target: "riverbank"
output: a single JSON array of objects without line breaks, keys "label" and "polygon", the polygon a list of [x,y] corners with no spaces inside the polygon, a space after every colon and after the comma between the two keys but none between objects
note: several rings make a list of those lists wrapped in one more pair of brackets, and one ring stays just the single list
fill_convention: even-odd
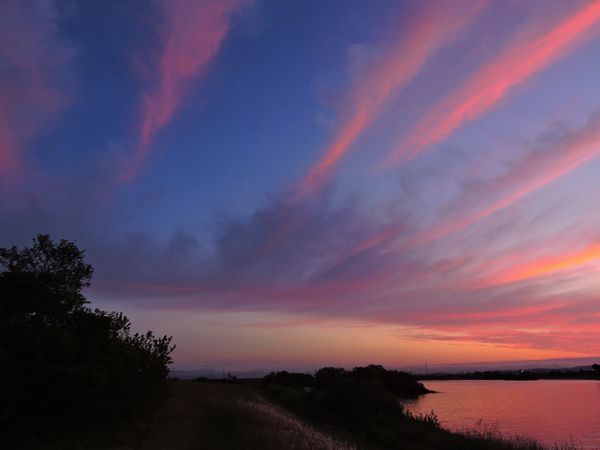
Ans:
[{"label": "riverbank", "polygon": [[493,428],[506,435],[527,435],[550,447],[556,442],[575,442],[578,448],[587,449],[600,449],[600,430],[597,425],[600,415],[600,383],[595,380],[570,380],[559,380],[513,381],[509,380],[453,380],[427,381],[426,386],[440,393],[422,396],[415,400],[405,402],[405,407],[414,414],[426,413],[434,410],[442,426],[451,430],[458,430],[475,427]]},{"label": "riverbank", "polygon": [[92,450],[127,450],[266,449],[379,449],[385,447],[375,444],[368,431],[391,434],[396,444],[392,448],[427,450],[439,449],[508,450],[542,450],[541,445],[529,440],[505,440],[497,435],[465,434],[452,433],[437,427],[432,420],[407,417],[396,420],[386,419],[377,423],[362,424],[360,428],[356,427],[333,426],[313,419],[292,408],[284,407],[284,401],[274,401],[257,383],[252,381],[233,383],[210,381],[170,381],[168,400],[158,410],[119,424],[108,422],[84,429],[76,428],[56,430],[53,434],[32,438],[22,446],[13,448],[49,450],[87,449]]},{"label": "riverbank", "polygon": [[436,373],[424,375],[424,374],[414,375],[419,381],[459,380],[499,380],[520,381],[543,380],[600,380],[600,371],[591,369],[573,368],[575,369],[544,369],[522,370],[498,370],[452,373]]}]

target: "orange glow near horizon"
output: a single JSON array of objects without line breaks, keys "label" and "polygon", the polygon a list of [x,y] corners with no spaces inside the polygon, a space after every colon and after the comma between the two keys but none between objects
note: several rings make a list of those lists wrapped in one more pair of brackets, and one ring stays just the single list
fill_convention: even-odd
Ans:
[{"label": "orange glow near horizon", "polygon": [[474,120],[486,112],[505,97],[511,89],[520,84],[558,59],[583,42],[587,32],[600,22],[600,1],[595,1],[576,12],[545,35],[529,43],[517,41],[508,46],[501,55],[480,68],[471,79],[434,106],[384,162],[383,167],[389,167],[402,158],[412,160],[429,147],[444,140],[456,129],[465,123]]},{"label": "orange glow near horizon", "polygon": [[[481,342],[478,337],[471,337],[468,332],[459,334],[451,330],[434,330],[354,320],[311,318],[299,320],[298,316],[273,313],[247,312],[243,314],[217,312],[173,311],[168,314],[162,313],[159,328],[153,318],[157,311],[148,311],[137,314],[136,328],[143,330],[152,324],[158,333],[172,333],[177,344],[175,356],[179,366],[193,365],[200,355],[205,364],[217,364],[220,368],[224,362],[231,367],[244,367],[254,369],[271,365],[275,362],[280,367],[313,365],[317,367],[325,364],[347,366],[381,363],[389,367],[433,363],[440,364],[493,362],[588,356],[581,352],[544,349]],[[218,336],[210,341],[207,336]],[[223,354],[224,349],[228,350],[226,358]],[[280,333],[282,328],[286,330],[285,334]],[[473,330],[474,335],[482,332]]]},{"label": "orange glow near horizon", "polygon": [[[82,292],[94,307],[128,313],[136,329],[174,336],[177,364],[262,367],[379,364],[397,366],[600,356],[600,0],[547,1],[431,0],[328,2],[241,0],[150,0],[141,10],[128,2],[65,2],[57,0],[0,0],[0,251],[0,271],[38,270],[29,263],[31,236],[48,234],[55,243],[74,242],[95,276]],[[23,247],[22,263],[8,261]]]}]

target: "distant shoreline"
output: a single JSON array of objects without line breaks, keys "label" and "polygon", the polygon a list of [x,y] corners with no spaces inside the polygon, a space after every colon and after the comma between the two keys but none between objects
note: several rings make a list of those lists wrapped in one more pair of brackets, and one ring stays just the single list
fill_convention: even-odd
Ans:
[{"label": "distant shoreline", "polygon": [[461,373],[450,373],[414,374],[419,381],[469,380],[494,380],[517,381],[556,380],[593,380],[600,381],[600,372],[590,369],[535,369],[533,370],[513,370],[491,371],[480,371]]}]

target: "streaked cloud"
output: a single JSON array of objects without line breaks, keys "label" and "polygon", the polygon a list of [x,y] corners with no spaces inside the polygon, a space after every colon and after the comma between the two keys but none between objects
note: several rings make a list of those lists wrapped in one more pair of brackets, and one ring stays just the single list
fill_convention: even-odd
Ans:
[{"label": "streaked cloud", "polygon": [[[165,0],[148,9],[145,23],[135,11],[118,17],[131,30],[111,29],[121,2],[83,4],[63,23],[54,2],[2,2],[0,11],[0,65],[0,173],[4,181],[26,171],[24,161],[49,168],[44,178],[28,172],[13,196],[0,191],[0,246],[26,244],[37,231],[76,240],[96,269],[90,296],[94,304],[127,311],[135,322],[148,317],[147,328],[176,333],[190,366],[207,353],[214,359],[257,354],[256,362],[285,357],[289,346],[307,344],[297,361],[318,361],[325,341],[332,356],[343,347],[344,363],[378,354],[384,363],[423,358],[434,361],[547,357],[598,353],[600,305],[598,301],[600,257],[596,196],[600,146],[596,60],[600,2],[551,3],[548,18],[533,13],[546,6],[496,2],[404,2],[398,5],[370,4],[344,15],[327,3],[260,2],[251,36],[241,33],[230,39],[235,18],[248,2]],[[394,171],[371,173],[373,160],[410,124],[415,113],[426,111],[423,121],[408,134],[400,158],[412,158],[500,103],[526,82],[537,83],[534,95],[514,95],[487,130]],[[325,72],[335,86],[349,86],[336,94],[336,126],[326,139],[314,131],[315,112],[314,83]],[[82,90],[76,112],[47,139],[41,139],[69,103],[75,52],[64,36],[80,44]],[[212,76],[227,88],[213,92],[202,121],[176,121],[188,98],[198,95]],[[164,157],[164,169],[136,177],[169,126],[180,146]],[[349,75],[346,67],[337,67],[341,55],[365,35],[380,37],[360,46],[363,64]],[[126,66],[106,64],[140,55],[152,55],[144,82]],[[137,182],[129,189],[105,194],[118,176]],[[545,70],[578,48],[579,53],[556,71]],[[321,145],[324,152],[306,174],[302,168]],[[391,22],[390,12],[395,10],[398,29],[377,33]],[[135,148],[129,153],[125,147],[134,120]],[[349,158],[348,152],[359,147],[374,149]],[[151,40],[146,33],[148,23],[159,25]],[[109,34],[114,43],[88,45]],[[197,152],[198,135],[210,143]],[[433,97],[459,86],[438,103]]]},{"label": "streaked cloud", "polygon": [[488,285],[492,286],[519,282],[545,276],[572,269],[578,268],[592,262],[600,260],[600,243],[592,243],[582,248],[564,252],[561,254],[553,255],[536,260],[523,263],[515,263],[513,267],[487,281]]},{"label": "streaked cloud", "polygon": [[[600,113],[594,113],[581,128],[568,132],[549,142],[535,147],[528,152],[518,161],[512,163],[504,173],[477,186],[473,192],[464,193],[479,199],[483,206],[471,212],[464,211],[464,207],[458,206],[452,210],[460,210],[460,214],[452,214],[442,219],[432,227],[414,236],[409,245],[416,245],[430,242],[437,239],[443,238],[460,231],[512,205],[525,197],[534,193],[568,174],[600,155]],[[460,202],[464,204],[464,197]]]},{"label": "streaked cloud", "polygon": [[62,18],[55,1],[29,1],[8,0],[0,2],[0,178],[6,189],[24,175],[26,155],[33,140],[52,125],[66,108],[72,96],[74,61],[76,55],[74,46],[60,34],[59,23]]},{"label": "streaked cloud", "polygon": [[486,4],[484,0],[473,2],[454,2],[444,1],[433,4],[421,3],[419,13],[412,17],[395,43],[385,50],[384,55],[379,58],[352,84],[347,95],[349,99],[347,109],[341,113],[344,117],[332,139],[320,159],[312,166],[299,186],[300,196],[312,192],[324,183],[334,168],[361,135],[379,115],[390,96],[404,89],[419,73],[431,58],[441,47],[451,45],[459,34],[477,15]]},{"label": "streaked cloud", "polygon": [[593,1],[578,10],[543,34],[525,42],[519,39],[512,42],[499,54],[476,71],[473,76],[431,108],[392,152],[383,165],[388,167],[402,160],[412,160],[429,147],[446,139],[454,130],[484,114],[504,98],[516,87],[578,47],[599,30],[600,20],[600,1]]},{"label": "streaked cloud", "polygon": [[231,16],[250,2],[245,0],[161,0],[160,4],[164,22],[158,30],[161,45],[155,63],[155,68],[149,72],[156,74],[149,89],[144,93],[140,110],[140,119],[138,127],[138,142],[134,155],[122,173],[121,178],[125,181],[132,179],[140,169],[155,140],[157,133],[170,124],[173,118],[183,103],[186,95],[193,89],[194,83],[206,76],[214,59],[218,53],[231,27]]}]

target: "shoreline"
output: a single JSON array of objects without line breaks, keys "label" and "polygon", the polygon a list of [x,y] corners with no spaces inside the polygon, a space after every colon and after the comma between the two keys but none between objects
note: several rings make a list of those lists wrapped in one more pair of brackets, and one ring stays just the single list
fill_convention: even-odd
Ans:
[{"label": "shoreline", "polygon": [[480,371],[464,373],[437,373],[425,375],[421,374],[414,374],[415,378],[420,382],[427,381],[466,380],[492,380],[515,381],[561,380],[577,380],[600,381],[600,372],[593,370],[539,370],[532,371],[519,370],[515,371]]}]

